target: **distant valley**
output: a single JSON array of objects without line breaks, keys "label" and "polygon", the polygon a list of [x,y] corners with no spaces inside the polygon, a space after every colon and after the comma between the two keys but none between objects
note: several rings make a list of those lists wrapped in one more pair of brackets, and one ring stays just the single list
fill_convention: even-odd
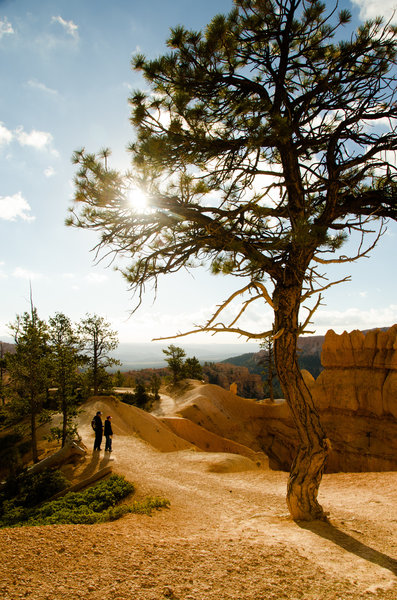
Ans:
[{"label": "distant valley", "polygon": [[185,344],[179,340],[165,340],[162,344],[156,343],[120,343],[117,350],[114,352],[114,356],[121,361],[122,366],[117,368],[123,371],[128,370],[134,370],[148,368],[161,368],[166,366],[164,351],[171,343],[184,349],[187,357],[191,357],[195,356],[200,362],[219,362],[223,361],[229,357],[243,354],[248,352],[253,353],[259,352],[260,348],[258,343],[240,343],[226,344],[222,343],[204,344]]}]

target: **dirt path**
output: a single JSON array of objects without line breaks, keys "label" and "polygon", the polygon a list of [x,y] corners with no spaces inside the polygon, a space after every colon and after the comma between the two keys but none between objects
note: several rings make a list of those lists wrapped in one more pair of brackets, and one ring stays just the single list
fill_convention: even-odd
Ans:
[{"label": "dirt path", "polygon": [[[22,598],[37,600],[159,600],[167,598],[182,600],[347,600],[397,600],[397,473],[341,474],[325,476],[320,489],[320,501],[331,516],[331,524],[298,525],[290,520],[285,503],[287,474],[262,469],[222,473],[208,472],[208,465],[235,458],[186,450],[178,452],[161,453],[134,436],[127,435],[114,437],[113,469],[135,483],[138,495],[160,495],[170,500],[172,506],[151,516],[128,515],[117,522],[91,526],[54,526],[0,530],[0,598],[7,600]],[[109,464],[102,451],[100,457],[88,458],[87,471]],[[91,448],[92,434],[87,423],[80,429],[86,442]]]}]

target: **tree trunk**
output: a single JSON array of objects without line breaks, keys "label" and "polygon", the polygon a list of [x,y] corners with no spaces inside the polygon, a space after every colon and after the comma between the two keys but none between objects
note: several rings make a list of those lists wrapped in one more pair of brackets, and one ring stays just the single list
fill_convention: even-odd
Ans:
[{"label": "tree trunk", "polygon": [[324,469],[327,456],[327,441],[309,390],[304,381],[298,365],[297,358],[298,321],[301,293],[301,287],[295,283],[294,287],[280,286],[275,292],[274,298],[275,308],[275,332],[283,330],[281,335],[274,340],[274,353],[277,372],[286,400],[290,408],[299,438],[299,449],[292,465],[287,488],[287,502],[291,515],[294,520],[308,521],[327,518],[317,499],[318,491]]},{"label": "tree trunk", "polygon": [[94,396],[98,395],[99,384],[98,381],[98,363],[97,352],[96,348],[94,348],[93,367],[93,378]]},{"label": "tree trunk", "polygon": [[38,461],[37,437],[36,430],[36,414],[33,409],[31,412],[31,433],[32,453],[32,457],[33,463],[37,463]]},{"label": "tree trunk", "polygon": [[62,424],[62,443],[61,445],[62,449],[65,445],[67,436],[68,411],[67,402],[65,396],[64,396],[62,400],[62,413],[63,417]]},{"label": "tree trunk", "polygon": [[273,381],[274,377],[273,364],[273,346],[272,342],[269,338],[267,345],[268,355],[267,359],[268,365],[268,375],[267,380],[269,391],[269,398],[272,403],[274,403],[274,390]]}]

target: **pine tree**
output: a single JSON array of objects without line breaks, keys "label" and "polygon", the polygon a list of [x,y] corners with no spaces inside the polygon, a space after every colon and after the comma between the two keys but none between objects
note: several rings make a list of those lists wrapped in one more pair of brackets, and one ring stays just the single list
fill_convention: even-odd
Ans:
[{"label": "pine tree", "polygon": [[62,414],[62,431],[61,435],[62,447],[65,445],[66,439],[69,431],[73,429],[72,423],[73,418],[76,414],[77,400],[77,389],[81,382],[79,368],[86,363],[86,357],[82,355],[82,345],[72,324],[70,319],[62,313],[56,313],[55,316],[49,319],[49,344],[51,352],[52,370],[52,383],[56,390],[56,395],[58,407]]},{"label": "pine tree", "polygon": [[172,381],[173,385],[176,385],[178,381],[182,379],[184,374],[183,359],[186,355],[185,351],[181,348],[171,344],[167,349],[163,349],[163,353],[167,356],[166,361],[171,372]]},{"label": "pine tree", "polygon": [[183,366],[184,376],[187,378],[196,379],[201,380],[203,376],[202,368],[200,363],[198,359],[194,356],[190,358],[186,358]]},{"label": "pine tree", "polygon": [[[226,298],[208,321],[191,331],[232,332],[254,340],[272,336],[277,374],[296,426],[300,445],[288,480],[287,501],[292,517],[300,521],[326,518],[317,498],[328,452],[327,440],[310,393],[300,373],[297,358],[297,337],[307,329],[325,290],[338,282],[328,282],[321,269],[331,262],[348,263],[369,253],[383,232],[383,219],[397,219],[396,181],[393,151],[397,149],[396,57],[397,29],[376,19],[341,37],[351,18],[346,10],[327,9],[319,0],[236,0],[230,15],[216,15],[203,32],[177,27],[171,30],[168,53],[152,61],[136,54],[132,65],[145,76],[149,92],[134,92],[130,100],[137,141],[131,144],[134,183],[147,191],[148,210],[134,210],[126,198],[132,177],[104,167],[102,159],[81,149],[73,157],[79,168],[76,177],[76,206],[68,223],[103,232],[99,247],[132,260],[123,273],[140,300],[149,283],[156,286],[159,276],[207,264],[213,272],[236,277],[236,291]],[[241,320],[253,303],[271,306],[274,311],[274,326],[268,331],[250,331]],[[356,231],[361,237],[355,257],[337,254],[346,238]],[[240,301],[232,319],[221,318]],[[363,243],[375,224],[379,234]],[[302,306],[309,311],[300,315]]]},{"label": "pine tree", "polygon": [[101,316],[87,314],[85,319],[81,320],[78,326],[77,332],[80,338],[84,351],[87,356],[88,372],[95,396],[100,389],[109,385],[109,378],[105,369],[114,365],[118,365],[121,363],[109,354],[116,349],[118,345],[117,333],[111,329],[110,324]]},{"label": "pine tree", "polygon": [[51,352],[49,346],[49,337],[47,324],[38,317],[37,310],[32,306],[31,313],[25,313],[16,317],[16,321],[9,326],[13,333],[15,345],[15,353],[8,354],[7,362],[10,379],[10,384],[18,410],[24,415],[29,415],[33,462],[38,462],[37,434],[37,419],[43,409],[52,375]]}]

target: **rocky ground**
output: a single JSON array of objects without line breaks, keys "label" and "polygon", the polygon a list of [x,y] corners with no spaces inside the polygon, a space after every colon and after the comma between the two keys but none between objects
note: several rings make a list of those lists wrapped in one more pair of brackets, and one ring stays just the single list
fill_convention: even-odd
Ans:
[{"label": "rocky ground", "polygon": [[[0,598],[7,600],[26,598],[33,600],[240,600],[397,600],[397,473],[334,474],[324,476],[320,491],[320,502],[330,514],[330,523],[298,524],[290,519],[285,502],[287,474],[262,468],[239,471],[245,464],[232,456],[183,450],[175,452],[160,452],[134,435],[114,432],[113,471],[124,475],[136,484],[138,496],[159,495],[170,499],[170,508],[157,512],[153,516],[129,515],[116,522],[90,526],[69,525],[8,529],[0,530]],[[84,465],[86,475],[110,463],[102,450],[99,456],[89,454]],[[91,447],[92,439],[88,416],[81,426],[84,441]],[[209,472],[216,464],[231,466],[224,472]]]}]

